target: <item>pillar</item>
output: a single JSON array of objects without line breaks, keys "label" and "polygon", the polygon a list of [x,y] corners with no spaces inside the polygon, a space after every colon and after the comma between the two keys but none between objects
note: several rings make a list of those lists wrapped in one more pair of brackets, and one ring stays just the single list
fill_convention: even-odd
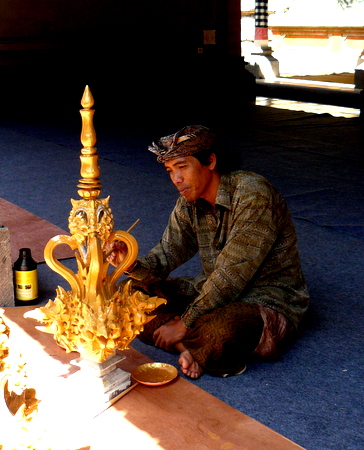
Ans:
[{"label": "pillar", "polygon": [[272,55],[272,50],[269,45],[268,40],[268,0],[255,0],[255,30],[254,41],[255,47],[249,59],[250,67],[246,67],[258,78],[263,78],[268,81],[268,80],[273,81],[279,74],[279,65],[277,60]]},{"label": "pillar", "polygon": [[13,281],[12,268],[11,253],[10,238],[10,232],[8,228],[3,226],[0,222],[0,306],[8,307],[11,306],[15,306],[14,295]]},{"label": "pillar", "polygon": [[263,46],[268,46],[268,0],[264,0],[260,1],[256,0],[255,3],[255,43],[262,43]]}]

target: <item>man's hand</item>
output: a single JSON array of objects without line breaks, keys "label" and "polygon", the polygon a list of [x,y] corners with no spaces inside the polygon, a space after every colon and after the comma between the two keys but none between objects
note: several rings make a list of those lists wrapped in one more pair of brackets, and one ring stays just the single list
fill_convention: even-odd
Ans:
[{"label": "man's hand", "polygon": [[174,345],[182,340],[185,336],[187,332],[187,329],[182,322],[180,317],[177,316],[172,320],[163,325],[154,332],[153,336],[156,346],[166,350],[172,350]]},{"label": "man's hand", "polygon": [[112,252],[108,255],[107,260],[110,264],[116,267],[123,261],[128,251],[127,252],[127,247],[125,243],[120,241],[115,241],[110,244],[107,244],[106,249],[105,247],[106,253],[109,253],[112,249]]}]

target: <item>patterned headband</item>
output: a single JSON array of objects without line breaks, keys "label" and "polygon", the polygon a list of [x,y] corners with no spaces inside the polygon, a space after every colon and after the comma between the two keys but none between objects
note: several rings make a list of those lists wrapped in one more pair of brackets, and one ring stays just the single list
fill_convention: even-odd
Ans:
[{"label": "patterned headband", "polygon": [[188,156],[213,147],[216,141],[216,135],[209,129],[200,125],[194,125],[190,126],[186,126],[176,133],[171,135],[160,138],[156,145],[154,142],[147,149],[157,155],[157,161],[163,163],[168,160],[183,156]]}]

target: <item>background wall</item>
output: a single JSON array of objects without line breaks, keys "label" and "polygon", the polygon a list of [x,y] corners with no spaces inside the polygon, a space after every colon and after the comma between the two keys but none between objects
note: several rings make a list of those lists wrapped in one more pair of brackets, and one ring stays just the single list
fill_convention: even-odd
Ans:
[{"label": "background wall", "polygon": [[[50,98],[56,95],[58,109],[72,101],[78,105],[85,85],[89,84],[95,97],[109,107],[124,105],[128,110],[128,116],[138,119],[142,115],[171,114],[170,105],[191,110],[196,96],[202,100],[198,104],[206,104],[205,110],[226,108],[229,101],[244,101],[246,97],[251,98],[252,84],[249,89],[242,89],[245,74],[243,60],[240,55],[240,0],[186,0],[175,2],[167,0],[3,0],[0,5],[0,74],[8,112],[12,104],[19,111],[19,101],[30,103],[33,109],[49,105]],[[219,100],[211,106],[211,98]],[[223,100],[224,106],[215,106]]]}]

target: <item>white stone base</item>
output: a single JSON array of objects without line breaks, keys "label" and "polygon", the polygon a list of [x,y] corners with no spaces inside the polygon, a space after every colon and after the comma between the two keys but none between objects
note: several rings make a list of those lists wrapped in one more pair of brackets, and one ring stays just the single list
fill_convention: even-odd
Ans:
[{"label": "white stone base", "polygon": [[117,364],[124,360],[125,356],[114,354],[106,359],[104,362],[100,363],[82,358],[82,357],[71,361],[71,364],[79,367],[83,372],[93,376],[100,377],[105,375],[115,369]]},{"label": "white stone base", "polygon": [[279,64],[278,60],[271,56],[267,55],[250,55],[247,60],[248,64],[245,67],[248,71],[252,73],[256,78],[260,79],[264,79],[267,81],[272,81],[279,76]]},{"label": "white stone base", "polygon": [[95,362],[81,358],[71,361],[71,364],[81,368],[78,372],[70,376],[68,380],[72,383],[73,387],[78,386],[73,392],[77,392],[78,401],[85,402],[86,396],[89,401],[93,401],[96,408],[101,408],[106,404],[110,402],[128,388],[131,384],[131,374],[117,367],[118,363],[125,359],[125,356],[115,354],[102,363]]},{"label": "white stone base", "polygon": [[355,88],[360,89],[364,89],[364,62],[363,62],[355,68]]}]

